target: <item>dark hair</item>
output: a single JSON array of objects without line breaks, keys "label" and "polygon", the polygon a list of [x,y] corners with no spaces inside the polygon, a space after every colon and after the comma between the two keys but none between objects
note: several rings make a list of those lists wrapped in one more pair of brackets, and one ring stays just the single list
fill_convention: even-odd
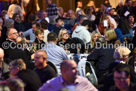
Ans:
[{"label": "dark hair", "polygon": [[118,28],[120,28],[123,34],[128,34],[129,32],[130,27],[127,19],[123,17],[122,16],[119,20]]},{"label": "dark hair", "polygon": [[62,20],[63,22],[63,18],[59,17],[54,21],[59,22],[57,21]]},{"label": "dark hair", "polygon": [[21,19],[21,17],[19,13],[15,13],[12,18],[13,18],[14,21],[16,17],[18,14],[20,19]]},{"label": "dark hair", "polygon": [[40,23],[41,27],[41,28],[46,29],[48,29],[48,22],[44,19],[42,19]]},{"label": "dark hair", "polygon": [[130,75],[131,75],[130,69],[129,65],[125,64],[119,64],[115,67],[114,71],[115,73],[115,71],[119,73],[124,72],[125,72],[127,77]]},{"label": "dark hair", "polygon": [[57,37],[56,33],[52,32],[50,32],[47,36],[48,41],[56,41]]},{"label": "dark hair", "polygon": [[36,16],[33,14],[29,16],[29,21],[32,22],[36,20]]},{"label": "dark hair", "polygon": [[89,25],[90,21],[89,20],[85,20],[82,22],[82,26],[84,26]]},{"label": "dark hair", "polygon": [[79,21],[83,20],[82,21],[85,19],[83,18],[89,18],[85,15],[80,15],[79,17]]},{"label": "dark hair", "polygon": [[14,4],[19,4],[19,0],[11,0],[11,3]]}]

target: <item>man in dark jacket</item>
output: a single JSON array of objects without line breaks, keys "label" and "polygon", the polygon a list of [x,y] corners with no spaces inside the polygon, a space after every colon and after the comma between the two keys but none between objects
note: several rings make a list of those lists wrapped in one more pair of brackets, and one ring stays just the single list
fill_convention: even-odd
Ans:
[{"label": "man in dark jacket", "polygon": [[35,52],[34,59],[36,68],[34,69],[38,75],[41,80],[42,83],[44,83],[48,80],[56,76],[57,73],[55,71],[51,66],[47,64],[47,53],[43,50],[39,50]]}]

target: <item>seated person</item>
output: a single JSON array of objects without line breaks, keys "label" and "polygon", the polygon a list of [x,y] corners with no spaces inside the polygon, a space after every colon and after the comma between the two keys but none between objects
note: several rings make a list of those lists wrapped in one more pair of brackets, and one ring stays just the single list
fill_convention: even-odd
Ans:
[{"label": "seated person", "polygon": [[64,49],[61,47],[55,44],[57,44],[57,36],[54,32],[50,32],[47,37],[48,43],[41,49],[46,51],[48,56],[47,59],[49,61],[56,65],[56,66],[58,70],[59,75],[60,73],[60,65],[62,61],[63,63],[63,60],[68,59],[68,57]]},{"label": "seated person", "polygon": [[77,38],[70,38],[70,36],[67,30],[68,29],[61,29],[59,33],[58,39],[59,39],[58,43],[56,43],[60,46],[62,46],[67,52],[67,50],[71,52],[69,53],[76,53],[79,51],[77,50],[79,46],[80,48],[81,46],[80,51],[82,54],[84,51],[84,45],[83,41]]},{"label": "seated person", "polygon": [[114,74],[113,77],[115,85],[111,87],[110,88],[108,91],[136,91],[136,84],[131,82],[132,78],[133,77],[131,76],[136,74],[131,74],[131,70],[129,66],[126,64],[120,64],[116,66],[114,70]]},{"label": "seated person", "polygon": [[44,39],[44,31],[41,29],[37,29],[35,32],[36,39],[35,40],[32,44],[32,46],[30,46],[30,50],[31,48],[30,52],[33,53],[38,50],[42,48],[43,46],[44,48],[45,42],[43,41]]},{"label": "seated person", "polygon": [[42,85],[39,77],[36,72],[32,70],[26,69],[26,65],[22,59],[15,59],[17,60],[13,60],[10,64],[9,66],[10,72],[11,77],[16,77],[16,76],[22,80],[25,84],[25,91],[37,91],[40,87]]},{"label": "seated person", "polygon": [[56,24],[54,28],[53,32],[57,34],[57,37],[59,33],[62,28],[64,28],[64,20],[63,19],[59,17],[59,18],[56,19]]},{"label": "seated person", "polygon": [[119,23],[116,29],[115,30],[117,37],[118,40],[121,40],[119,41],[123,43],[125,39],[126,38],[130,40],[131,40],[133,36],[133,31],[131,27],[130,29],[130,27],[127,20],[123,18],[122,17],[119,21]]},{"label": "seated person", "polygon": [[35,52],[34,58],[34,62],[35,66],[36,66],[34,70],[38,75],[42,83],[42,84],[46,82],[48,80],[49,80],[57,75],[57,74],[53,68],[49,65],[47,63],[47,55],[46,51],[42,50],[39,50]]},{"label": "seated person", "polygon": [[77,26],[75,30],[74,30],[72,34],[72,38],[76,38],[75,37],[80,39],[84,41],[85,44],[89,42],[90,42],[91,38],[91,35],[88,30],[88,26],[90,22],[89,20],[85,20],[82,22],[82,26]]}]

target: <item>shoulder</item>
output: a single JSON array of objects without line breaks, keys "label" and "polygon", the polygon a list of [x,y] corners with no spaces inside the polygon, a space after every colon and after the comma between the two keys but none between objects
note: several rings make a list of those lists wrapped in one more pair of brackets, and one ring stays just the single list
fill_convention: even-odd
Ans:
[{"label": "shoulder", "polygon": [[[54,88],[54,87],[57,83],[59,85],[61,82],[60,78],[61,80],[61,76],[57,76],[59,77],[55,77],[50,80],[49,80],[45,83],[43,85],[40,89],[46,89],[47,87],[47,89],[50,88]],[[41,91],[42,90],[40,90],[40,91]]]}]

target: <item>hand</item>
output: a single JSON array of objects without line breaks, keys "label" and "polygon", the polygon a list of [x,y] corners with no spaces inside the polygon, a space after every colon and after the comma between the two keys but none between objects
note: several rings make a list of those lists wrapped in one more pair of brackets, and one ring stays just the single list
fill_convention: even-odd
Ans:
[{"label": "hand", "polygon": [[26,40],[26,43],[30,43],[30,40]]},{"label": "hand", "polygon": [[24,37],[24,33],[23,32],[19,32],[20,37],[22,34]]}]

